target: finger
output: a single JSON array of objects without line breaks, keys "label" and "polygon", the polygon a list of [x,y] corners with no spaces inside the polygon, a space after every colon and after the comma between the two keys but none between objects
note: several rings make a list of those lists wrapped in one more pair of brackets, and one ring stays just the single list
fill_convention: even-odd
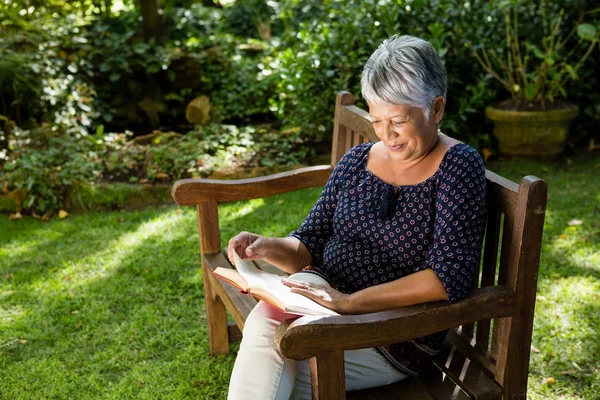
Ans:
[{"label": "finger", "polygon": [[296,288],[307,289],[309,286],[309,284],[305,282],[294,280],[292,279],[282,278],[282,283],[287,286],[291,288]]}]

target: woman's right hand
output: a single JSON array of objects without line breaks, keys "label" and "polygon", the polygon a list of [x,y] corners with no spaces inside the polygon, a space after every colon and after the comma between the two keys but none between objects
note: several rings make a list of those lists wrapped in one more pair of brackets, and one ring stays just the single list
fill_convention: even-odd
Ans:
[{"label": "woman's right hand", "polygon": [[251,260],[262,259],[266,257],[271,249],[272,240],[263,236],[248,232],[241,232],[229,240],[228,245],[228,257],[231,262],[233,262],[233,252],[235,252],[243,259]]}]

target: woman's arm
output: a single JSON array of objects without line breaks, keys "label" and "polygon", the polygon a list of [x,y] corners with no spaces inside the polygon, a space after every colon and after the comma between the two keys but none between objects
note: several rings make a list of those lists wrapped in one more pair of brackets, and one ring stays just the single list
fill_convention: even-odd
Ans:
[{"label": "woman's arm", "polygon": [[391,282],[370,287],[351,294],[344,294],[326,285],[311,285],[304,282],[299,282],[285,279],[282,283],[292,288],[292,292],[301,294],[324,306],[342,314],[360,314],[383,311],[411,305],[435,301],[448,300],[447,292],[435,272],[429,268]]},{"label": "woman's arm", "polygon": [[433,270],[429,269],[425,269],[394,281],[370,287],[351,294],[347,298],[341,305],[341,313],[346,314],[361,314],[388,310],[396,308],[435,301],[448,300],[448,297],[445,288]]},{"label": "woman's arm", "polygon": [[301,241],[294,237],[278,238],[272,238],[263,236],[248,232],[241,232],[230,240],[228,246],[228,256],[231,262],[233,259],[233,251],[237,252],[240,257],[244,259],[254,260],[261,259],[272,264],[281,270],[290,274],[295,273],[303,267],[310,264],[312,260],[312,255]]}]

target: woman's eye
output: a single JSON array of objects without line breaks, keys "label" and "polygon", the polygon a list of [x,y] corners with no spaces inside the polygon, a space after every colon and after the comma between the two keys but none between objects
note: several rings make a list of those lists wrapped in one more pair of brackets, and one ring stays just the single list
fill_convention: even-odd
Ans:
[{"label": "woman's eye", "polygon": [[397,126],[403,125],[406,122],[402,121],[393,121],[393,124]]},{"label": "woman's eye", "polygon": [[375,124],[373,125],[378,124],[382,121],[376,120],[372,120],[372,124]]}]

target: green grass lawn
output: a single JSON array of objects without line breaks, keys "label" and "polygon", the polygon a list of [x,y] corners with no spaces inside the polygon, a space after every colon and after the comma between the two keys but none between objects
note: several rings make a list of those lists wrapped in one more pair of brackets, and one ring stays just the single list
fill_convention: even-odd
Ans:
[{"label": "green grass lawn", "polygon": [[[124,213],[93,213],[45,223],[29,218],[11,222],[3,215],[0,220],[0,399],[186,399],[216,399],[225,397],[234,355],[212,357],[208,356],[195,216],[193,209],[164,208]],[[487,167],[515,180],[528,172],[547,179],[550,189],[540,273],[528,397],[535,399],[598,399],[600,395],[600,188],[597,183],[600,172],[600,160],[588,153],[550,163],[502,161],[492,163]],[[284,235],[299,225],[320,191],[311,189],[263,200],[222,205],[222,243],[240,230],[251,230],[269,235]]]}]

